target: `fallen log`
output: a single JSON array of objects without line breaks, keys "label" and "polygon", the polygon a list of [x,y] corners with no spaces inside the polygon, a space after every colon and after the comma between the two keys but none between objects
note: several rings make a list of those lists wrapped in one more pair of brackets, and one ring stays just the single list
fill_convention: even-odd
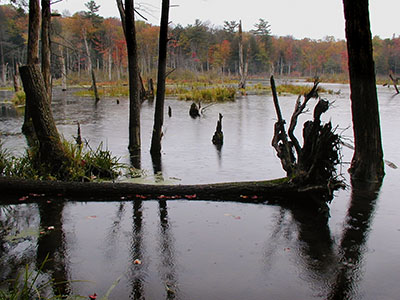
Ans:
[{"label": "fallen log", "polygon": [[227,201],[249,203],[291,204],[317,208],[324,207],[333,198],[332,191],[337,188],[323,185],[307,186],[299,186],[285,178],[266,181],[235,182],[191,185],[169,185],[139,184],[123,182],[79,182],[45,181],[0,177],[0,190],[2,191],[1,204],[9,204],[34,203],[46,200],[50,197],[60,197],[65,201],[70,198],[74,201],[110,201],[133,200],[177,200],[181,199],[196,200]]}]

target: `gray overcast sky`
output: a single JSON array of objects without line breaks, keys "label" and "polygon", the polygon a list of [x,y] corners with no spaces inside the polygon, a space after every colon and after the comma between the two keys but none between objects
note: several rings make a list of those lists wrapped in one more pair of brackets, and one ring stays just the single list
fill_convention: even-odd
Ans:
[{"label": "gray overcast sky", "polygon": [[[272,34],[279,36],[291,35],[300,39],[306,37],[314,39],[320,39],[328,35],[344,40],[344,21],[342,0],[219,0],[171,0],[171,5],[178,5],[170,8],[170,21],[174,24],[180,24],[184,26],[194,23],[196,18],[217,26],[222,26],[224,20],[241,20],[246,31],[252,29],[254,24],[261,18],[267,20],[271,25]],[[400,0],[369,0],[370,6],[371,29],[373,36],[378,35],[382,38],[392,37],[393,34],[400,35]],[[144,10],[143,13],[151,24],[159,24],[161,0],[137,0],[135,5],[141,5]],[[86,10],[84,5],[88,0],[65,0],[52,6],[60,12],[67,10],[72,14],[81,10]],[[119,17],[115,0],[95,0],[100,6],[99,14],[105,17]]]}]

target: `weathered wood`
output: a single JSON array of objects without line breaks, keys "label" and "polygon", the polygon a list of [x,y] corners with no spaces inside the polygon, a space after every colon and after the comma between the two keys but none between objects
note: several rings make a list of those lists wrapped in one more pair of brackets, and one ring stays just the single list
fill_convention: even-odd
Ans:
[{"label": "weathered wood", "polygon": [[286,171],[288,177],[292,176],[294,170],[294,166],[295,158],[293,152],[289,143],[287,134],[285,128],[285,120],[283,119],[276,90],[275,81],[273,76],[271,76],[270,81],[274,104],[278,119],[274,126],[274,134],[273,139],[271,144],[275,149],[279,158],[280,158],[283,169]]},{"label": "weathered wood", "polygon": [[45,196],[69,198],[73,197],[75,201],[79,200],[86,201],[94,201],[147,200],[161,199],[176,200],[178,199],[228,201],[254,203],[289,203],[301,206],[308,206],[317,207],[324,206],[332,197],[330,187],[321,185],[309,186],[299,186],[290,182],[285,178],[268,181],[234,182],[196,185],[163,185],[102,182],[72,182],[27,180],[21,179],[0,177],[0,189],[2,193],[1,203],[12,203],[39,202]]},{"label": "weathered wood", "polygon": [[219,115],[219,119],[217,122],[216,130],[213,136],[212,141],[214,145],[221,146],[223,145],[223,138],[224,138],[222,130],[222,120],[223,116],[220,112]]},{"label": "weathered wood", "polygon": [[134,10],[134,0],[125,0],[125,7],[120,0],[117,0],[118,6],[125,35],[128,57],[129,85],[129,143],[128,147],[131,156],[137,158],[133,161],[140,161],[141,146],[140,117],[141,104],[139,88],[139,75],[138,56]]},{"label": "weathered wood", "polygon": [[48,97],[49,101],[51,102],[52,95],[51,76],[51,56],[50,35],[51,13],[50,4],[50,0],[41,0],[42,10],[41,35],[41,68]]},{"label": "weathered wood", "polygon": [[153,155],[160,155],[161,153],[162,125],[163,127],[164,118],[165,86],[166,77],[167,55],[168,32],[169,12],[170,0],[162,0],[162,7],[160,27],[159,42],[158,70],[157,83],[156,100],[154,118],[154,122],[150,153]]},{"label": "weathered wood", "polygon": [[193,102],[190,107],[189,111],[189,115],[193,118],[196,118],[200,116],[200,112],[199,108],[196,103]]},{"label": "weathered wood", "polygon": [[318,81],[315,81],[313,87],[310,92],[304,95],[303,103],[301,103],[301,96],[297,99],[294,111],[291,118],[291,122],[289,128],[289,140],[284,127],[285,122],[281,113],[273,77],[271,77],[271,86],[273,93],[274,102],[279,120],[275,124],[275,129],[272,144],[275,149],[283,167],[287,173],[289,178],[300,185],[305,184],[327,184],[330,182],[341,184],[336,178],[336,165],[340,163],[340,157],[338,153],[340,144],[340,139],[338,135],[334,133],[330,122],[322,126],[320,118],[322,113],[326,112],[329,107],[329,102],[322,99],[319,100],[314,109],[313,118],[315,119],[306,122],[303,127],[303,145],[302,147],[293,133],[297,124],[298,116],[303,113],[310,98],[318,98]]},{"label": "weathered wood", "polygon": [[239,71],[240,81],[238,87],[240,89],[245,89],[246,87],[247,74],[247,70],[248,66],[247,61],[247,59],[245,63],[243,46],[242,27],[242,24],[240,20],[239,25]]},{"label": "weathered wood", "polygon": [[292,115],[288,131],[288,134],[299,157],[301,154],[301,148],[300,144],[294,134],[295,126],[296,128],[298,118],[304,111],[309,100],[313,98],[317,98],[318,96],[318,84],[319,84],[318,80],[314,80],[314,85],[310,92],[304,95],[304,99],[302,103],[301,102],[301,94],[298,98],[296,102],[295,109]]}]

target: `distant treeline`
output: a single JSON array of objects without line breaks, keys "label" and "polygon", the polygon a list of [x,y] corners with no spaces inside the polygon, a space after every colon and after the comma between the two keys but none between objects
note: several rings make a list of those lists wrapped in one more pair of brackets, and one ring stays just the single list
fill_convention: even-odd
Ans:
[{"label": "distant treeline", "polygon": [[[81,77],[87,75],[88,60],[83,39],[84,35],[88,38],[93,64],[104,80],[118,80],[126,75],[127,61],[125,40],[120,20],[116,18],[103,18],[97,14],[98,5],[86,5],[89,10],[76,13],[72,16],[56,16],[52,18],[52,73],[55,78],[60,77],[64,63],[68,74]],[[347,57],[346,42],[328,36],[321,40],[314,40],[306,38],[299,40],[291,36],[281,37],[274,36],[270,30],[270,24],[261,18],[251,31],[243,33],[244,53],[250,75],[274,73],[278,75],[299,76],[322,76],[328,74],[347,74]],[[226,75],[237,75],[239,58],[238,43],[238,21],[226,21],[222,28],[197,20],[192,24],[185,27],[178,25],[169,29],[168,60],[168,67],[172,69],[186,70],[202,72],[211,71]],[[28,25],[28,16],[24,10],[10,5],[1,5],[0,10],[0,49],[1,79],[3,83],[13,76],[17,63],[25,63]],[[157,66],[159,27],[137,20],[136,25],[141,71],[144,76],[153,75]],[[390,39],[382,39],[377,36],[373,38],[375,64],[377,74],[386,75],[391,72],[397,74],[400,70],[400,37],[394,36]]]}]

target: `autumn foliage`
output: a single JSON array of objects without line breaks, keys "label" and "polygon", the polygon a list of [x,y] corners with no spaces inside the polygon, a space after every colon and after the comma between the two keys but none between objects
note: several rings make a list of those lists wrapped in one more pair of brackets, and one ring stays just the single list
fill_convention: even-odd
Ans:
[{"label": "autumn foliage", "polygon": [[[87,35],[94,67],[101,81],[112,81],[126,78],[127,70],[127,57],[125,39],[119,18],[104,18],[89,10],[75,13],[75,15],[52,18],[52,74],[55,79],[61,77],[62,69],[61,59],[65,59],[66,71],[70,77],[80,79],[88,77],[88,61],[83,40],[83,33]],[[270,74],[289,76],[305,76],[310,77],[337,74],[347,74],[347,59],[346,42],[328,36],[320,40],[307,39],[296,39],[291,36],[280,37],[272,35],[267,21],[260,19],[254,30],[243,32],[244,53],[249,75]],[[185,26],[178,25],[170,28],[169,35],[167,68],[201,72],[212,71],[221,75],[236,75],[238,71],[238,21],[225,22],[225,27],[219,27],[197,20],[192,24]],[[17,63],[25,63],[28,20],[26,12],[22,9],[7,5],[0,5],[0,62],[3,83],[10,80],[15,71]],[[155,77],[157,66],[159,26],[149,24],[139,19],[136,24],[140,69],[144,77]],[[400,37],[394,36],[390,39],[382,39],[376,35],[373,39],[375,66],[377,74],[386,75],[399,72],[400,60]]]}]

